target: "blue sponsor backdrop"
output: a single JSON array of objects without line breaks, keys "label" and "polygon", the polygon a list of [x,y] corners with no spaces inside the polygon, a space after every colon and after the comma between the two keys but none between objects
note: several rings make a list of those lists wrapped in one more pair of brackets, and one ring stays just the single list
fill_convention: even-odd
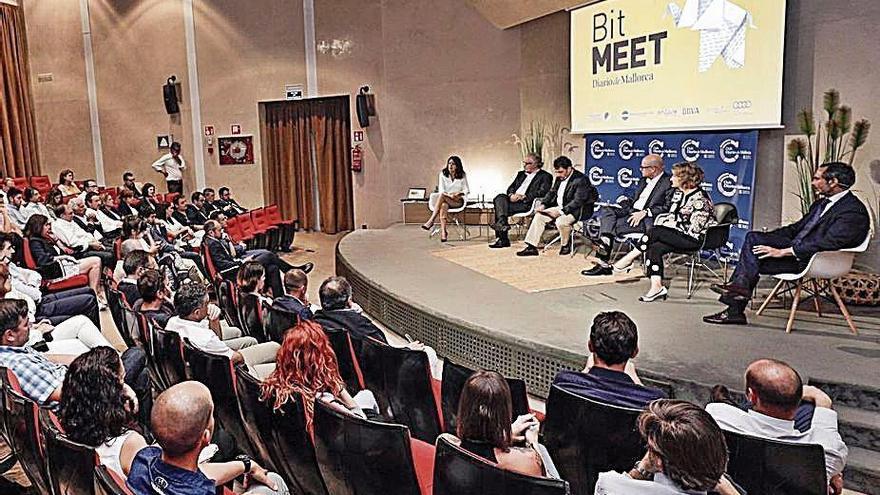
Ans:
[{"label": "blue sponsor backdrop", "polygon": [[622,195],[633,196],[641,176],[639,169],[640,163],[645,155],[653,153],[663,157],[668,172],[673,164],[684,160],[697,161],[706,174],[702,186],[710,195],[714,203],[727,202],[735,204],[741,221],[731,231],[731,237],[724,254],[735,259],[746,233],[751,227],[755,160],[757,153],[758,131],[743,132],[695,132],[586,135],[586,162],[585,172],[592,184],[596,186],[602,202],[616,202]]}]

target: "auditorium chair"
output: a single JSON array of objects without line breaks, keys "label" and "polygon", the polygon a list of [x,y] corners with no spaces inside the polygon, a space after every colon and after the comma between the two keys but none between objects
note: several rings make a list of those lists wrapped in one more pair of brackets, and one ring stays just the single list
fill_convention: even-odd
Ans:
[{"label": "auditorium chair", "polygon": [[290,251],[292,246],[297,228],[297,222],[294,220],[283,220],[279,208],[277,204],[272,204],[265,207],[266,213],[270,224],[276,226],[281,230],[280,249],[284,251]]},{"label": "auditorium chair", "polygon": [[[41,285],[41,289],[47,292],[56,292],[68,289],[86,287],[89,285],[89,280],[87,275],[83,274],[79,274],[60,281],[54,282],[48,280],[44,278]],[[26,268],[37,271],[37,266],[30,249],[29,241],[27,237],[22,237],[22,258]]]},{"label": "auditorium chair", "polygon": [[133,495],[126,485],[125,480],[120,473],[116,473],[103,465],[98,465],[93,469],[94,477],[94,481],[96,488],[97,495]]},{"label": "auditorium chair", "polygon": [[256,247],[256,237],[252,234],[245,234],[242,229],[236,216],[228,219],[225,229],[231,240],[235,243],[244,243],[247,249],[252,249]]},{"label": "auditorium chair", "polygon": [[[798,273],[785,273],[771,275],[779,281],[757,310],[756,315],[761,315],[771,300],[778,295],[783,295],[794,291],[789,317],[786,326],[786,332],[791,333],[798,307],[801,302],[801,290],[807,291],[813,299],[817,316],[821,317],[820,297],[834,300],[853,334],[858,335],[858,331],[850,314],[836,287],[831,283],[833,279],[844,276],[850,272],[856,255],[867,251],[872,237],[870,231],[866,238],[859,246],[833,251],[826,251],[814,253],[805,269]],[[780,290],[784,285],[788,285],[786,289],[780,294]],[[827,297],[830,291],[832,298]]]},{"label": "auditorium chair", "polygon": [[430,495],[431,491],[434,451],[433,445],[411,438],[407,426],[366,420],[337,410],[320,400],[315,400],[314,429],[315,449],[320,468],[330,493],[334,495]]},{"label": "auditorium chair", "polygon": [[167,389],[169,385],[165,381],[155,357],[156,352],[154,346],[154,332],[153,328],[156,324],[152,319],[148,319],[146,315],[136,311],[137,330],[145,352],[148,370],[152,382],[160,391]]},{"label": "auditorium chair", "polygon": [[529,210],[525,212],[516,213],[509,216],[510,226],[516,229],[519,236],[524,236],[529,224],[531,218],[535,213],[537,205],[540,203],[540,199],[536,198],[533,202]]},{"label": "auditorium chair", "polygon": [[251,221],[253,224],[257,232],[264,232],[267,237],[267,245],[266,249],[273,251],[277,251],[279,249],[280,241],[280,228],[271,224],[269,221],[268,216],[264,208],[257,208],[249,212]]},{"label": "auditorium chair", "polygon": [[65,436],[62,428],[55,414],[43,408],[40,412],[40,426],[46,449],[46,466],[50,484],[54,495],[91,495],[95,494],[93,472],[97,457],[95,448],[72,441]]},{"label": "auditorium chair", "polygon": [[[6,390],[10,389],[9,377],[14,375],[5,367],[0,365],[0,437],[7,445],[12,446],[11,434],[9,433],[7,419],[7,411],[5,405],[6,401],[5,394]],[[1,462],[5,459],[0,459]]]},{"label": "auditorium chair", "polygon": [[177,332],[168,331],[153,327],[153,340],[154,357],[159,372],[163,382],[169,387],[176,384],[187,380],[187,374],[186,363],[184,359],[182,343],[180,336]]},{"label": "auditorium chair", "polygon": [[28,398],[24,396],[13,373],[7,369],[8,381],[10,387],[5,390],[5,401],[7,426],[11,441],[10,446],[21,466],[37,493],[42,494],[51,493],[48,477],[45,468],[44,446],[38,423],[38,406]]},{"label": "auditorium chair", "polygon": [[235,216],[237,225],[238,225],[244,237],[252,237],[254,240],[254,247],[261,249],[266,249],[267,247],[268,234],[266,231],[258,230],[251,220],[250,215],[246,214]]},{"label": "auditorium chair", "polygon": [[[139,315],[126,303],[122,305],[122,320],[123,326],[118,329],[127,345],[131,341],[130,347],[136,346],[146,350],[147,341],[144,340],[139,323]],[[124,300],[125,295],[120,293],[120,298]]]},{"label": "auditorium chair", "polygon": [[[237,447],[251,454],[263,454],[252,447],[248,439],[238,405],[236,390],[236,380],[232,363],[229,357],[207,353],[196,348],[185,338],[183,347],[185,359],[189,366],[191,379],[201,382],[210,389],[214,405],[214,417],[232,437]],[[263,461],[264,457],[257,457],[259,461]]]},{"label": "auditorium chair", "polygon": [[260,297],[254,294],[245,294],[238,292],[238,302],[240,310],[240,321],[243,326],[240,327],[244,334],[256,338],[258,342],[265,342],[268,340],[263,323],[262,304]]},{"label": "auditorium chair", "polygon": [[249,418],[251,413],[255,419],[258,434],[268,448],[272,460],[278,472],[288,483],[293,493],[301,493],[315,495],[326,495],[328,491],[318,465],[313,439],[306,427],[305,415],[302,397],[295,393],[278,409],[274,408],[275,398],[274,394],[267,397],[265,401],[260,400],[260,382],[240,367],[236,371],[240,382],[239,397],[242,405],[244,418]]},{"label": "auditorium chair", "polygon": [[827,482],[823,447],[817,444],[798,444],[755,437],[723,430],[729,453],[729,459],[727,473],[750,494],[775,495],[827,495]]},{"label": "auditorium chair", "polygon": [[133,334],[130,333],[132,326],[129,322],[129,315],[126,314],[126,309],[130,310],[124,295],[119,291],[105,283],[105,295],[107,299],[107,304],[114,322],[119,333],[127,347],[134,347],[137,345]]},{"label": "auditorium chair", "polygon": [[542,426],[544,443],[562,478],[569,481],[573,495],[592,495],[599,474],[611,470],[622,472],[629,470],[644,455],[646,448],[637,429],[636,419],[642,411],[605,404],[573,394],[554,385],[550,390],[546,408],[546,417]]},{"label": "auditorium chair", "polygon": [[432,444],[441,431],[439,408],[434,398],[428,357],[425,352],[393,347],[368,337],[361,340],[362,347],[360,363],[365,385],[376,397],[382,416],[409,427],[415,438]]},{"label": "auditorium chair", "polygon": [[433,495],[486,494],[521,495],[569,495],[569,486],[566,481],[526,475],[503,469],[463,449],[457,444],[457,440],[447,434],[441,434],[437,440],[433,478]]},{"label": "auditorium chair", "polygon": [[264,322],[264,329],[268,340],[282,343],[284,338],[286,331],[294,326],[298,323],[298,315],[282,310],[275,308],[268,304],[263,304]]},{"label": "auditorium chair", "polygon": [[38,190],[42,197],[46,198],[48,193],[52,188],[52,184],[50,178],[47,176],[30,176],[30,186]]},{"label": "auditorium chair", "polygon": [[[461,240],[466,241],[468,237],[469,232],[466,220],[464,217],[465,211],[469,204],[468,200],[465,196],[461,206],[456,208],[450,207],[448,211],[449,218],[452,222],[459,230],[459,235]],[[429,209],[432,213],[436,210],[437,199],[441,193],[438,192],[431,193],[427,204]],[[432,237],[441,231],[439,225],[437,225],[430,231],[430,237]]]},{"label": "auditorium chair", "polygon": [[[441,406],[444,431],[455,434],[457,422],[457,412],[461,393],[467,380],[475,371],[448,359],[444,358],[441,386]],[[524,379],[506,378],[511,394],[513,419],[520,415],[529,413],[528,399]]]},{"label": "auditorium chair", "polygon": [[23,191],[30,186],[29,181],[27,177],[14,177],[13,179],[14,187],[22,191]]},{"label": "auditorium chair", "polygon": [[226,321],[232,326],[243,329],[241,322],[237,297],[237,291],[232,281],[222,279],[218,285],[217,293],[218,305],[222,310]]},{"label": "auditorium chair", "polygon": [[353,395],[365,388],[364,379],[357,351],[355,347],[355,340],[347,330],[335,328],[323,328],[325,334],[327,335],[336,357],[340,374],[346,385],[347,391]]}]

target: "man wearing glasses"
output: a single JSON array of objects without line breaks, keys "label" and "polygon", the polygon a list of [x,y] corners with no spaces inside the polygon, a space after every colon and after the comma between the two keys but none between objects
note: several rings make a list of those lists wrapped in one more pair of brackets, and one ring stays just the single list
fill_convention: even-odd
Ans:
[{"label": "man wearing glasses", "polygon": [[666,199],[671,187],[670,176],[664,169],[663,159],[659,155],[649,154],[642,159],[640,169],[642,177],[633,198],[624,198],[613,205],[603,206],[599,213],[600,226],[598,258],[600,262],[591,268],[580,272],[586,276],[611,275],[613,271],[610,262],[615,236],[633,233],[644,233],[653,223],[653,218],[667,210]]},{"label": "man wearing glasses", "polygon": [[553,181],[552,175],[542,169],[543,163],[540,157],[530,153],[526,155],[523,161],[523,170],[519,171],[516,177],[507,189],[507,193],[497,195],[494,199],[495,222],[491,226],[496,234],[496,240],[489,248],[503,248],[510,247],[508,232],[510,228],[508,221],[509,215],[530,211],[533,203],[536,199],[544,197],[550,189]]}]

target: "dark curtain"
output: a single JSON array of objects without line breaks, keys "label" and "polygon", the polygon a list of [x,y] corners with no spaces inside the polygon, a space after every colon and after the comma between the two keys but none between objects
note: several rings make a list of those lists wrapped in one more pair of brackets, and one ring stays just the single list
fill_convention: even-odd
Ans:
[{"label": "dark curtain", "polygon": [[313,188],[312,151],[315,160],[320,209],[321,231],[331,234],[353,229],[353,208],[350,147],[350,121],[349,98],[345,96],[318,99],[261,103],[261,137],[263,153],[263,189],[267,204],[277,203],[286,218],[297,219],[303,228],[314,227],[317,217],[313,200]]},{"label": "dark curtain", "polygon": [[30,84],[27,49],[24,20],[21,7],[0,3],[0,173],[8,177],[18,177],[40,175],[33,99]]}]

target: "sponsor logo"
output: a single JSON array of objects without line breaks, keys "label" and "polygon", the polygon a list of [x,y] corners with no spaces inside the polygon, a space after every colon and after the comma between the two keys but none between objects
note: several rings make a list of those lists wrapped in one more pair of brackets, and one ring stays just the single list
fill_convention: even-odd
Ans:
[{"label": "sponsor logo", "polygon": [[720,174],[716,182],[718,192],[726,197],[733,197],[738,193],[744,195],[750,194],[750,188],[747,186],[738,184],[738,177],[734,174],[728,172]]},{"label": "sponsor logo", "polygon": [[687,139],[682,143],[681,150],[681,156],[688,161],[695,161],[701,158],[710,159],[715,157],[715,151],[708,149],[701,149],[699,141],[692,139]]},{"label": "sponsor logo", "polygon": [[630,115],[630,112],[626,110],[625,110],[621,112],[621,119],[625,121],[629,119]]},{"label": "sponsor logo", "polygon": [[609,157],[614,156],[615,150],[606,147],[604,141],[596,140],[590,146],[590,154],[595,160],[599,160],[605,157]]},{"label": "sponsor logo", "polygon": [[751,100],[737,100],[732,103],[732,106],[734,110],[743,110],[750,109],[752,105],[752,104]]},{"label": "sponsor logo", "polygon": [[624,139],[619,143],[618,148],[618,155],[621,159],[625,160],[629,160],[635,156],[638,157],[644,156],[645,153],[643,149],[634,147],[634,142],[628,139]]},{"label": "sponsor logo", "polygon": [[745,160],[748,160],[752,159],[752,152],[749,150],[741,150],[739,141],[732,139],[726,139],[719,145],[719,158],[725,163],[732,164],[741,158]]},{"label": "sponsor logo", "polygon": [[625,188],[630,188],[633,184],[638,182],[638,177],[634,177],[634,172],[629,168],[620,168],[617,173],[617,181],[620,187]]},{"label": "sponsor logo", "polygon": [[682,115],[698,115],[700,112],[699,107],[682,107]]},{"label": "sponsor logo", "polygon": [[678,155],[678,151],[674,149],[669,149],[665,147],[665,142],[659,139],[654,139],[649,142],[647,149],[648,153],[657,155],[664,158],[668,157],[672,158],[676,158]]},{"label": "sponsor logo", "polygon": [[593,186],[598,186],[604,183],[609,183],[613,182],[615,178],[612,176],[605,175],[603,168],[596,166],[590,168],[587,175],[590,182]]}]

